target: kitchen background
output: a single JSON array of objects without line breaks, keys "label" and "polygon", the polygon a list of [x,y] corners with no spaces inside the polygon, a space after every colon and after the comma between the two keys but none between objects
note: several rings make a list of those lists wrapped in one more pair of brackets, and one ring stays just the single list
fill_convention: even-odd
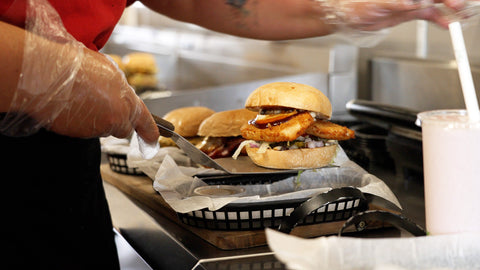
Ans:
[{"label": "kitchen background", "polygon": [[[421,134],[410,117],[405,117],[410,123],[397,123],[386,129],[363,122],[358,123],[346,107],[347,103],[354,99],[363,99],[381,104],[393,105],[414,111],[444,108],[465,108],[453,54],[449,32],[430,23],[416,21],[402,24],[391,29],[378,40],[378,44],[368,47],[356,47],[338,35],[289,41],[267,41],[239,38],[214,32],[189,24],[177,22],[152,12],[136,2],[126,12],[102,52],[123,55],[137,51],[154,54],[159,70],[156,75],[159,82],[158,90],[139,93],[150,110],[160,116],[173,109],[184,106],[203,105],[218,111],[241,108],[247,96],[258,86],[274,81],[294,81],[309,84],[323,91],[331,100],[333,107],[333,120],[349,122],[356,133],[356,139],[342,146],[351,159],[386,182],[401,200],[405,216],[424,226],[423,175]],[[148,216],[131,210],[125,202],[119,199],[118,191],[106,185],[114,221],[138,252],[153,266],[198,263],[199,259],[220,257],[232,254],[215,249],[168,222],[158,214],[154,217],[162,223],[161,227]],[[465,42],[470,57],[475,85],[480,85],[480,51],[477,43],[480,36],[480,24],[473,20],[464,30]],[[230,265],[250,263],[249,259],[222,263]],[[235,254],[259,252],[254,250],[241,250]],[[250,259],[257,264],[263,257]],[[206,266],[216,265],[217,261],[210,259],[211,265]],[[172,232],[168,237],[164,236],[164,231]]]},{"label": "kitchen background", "polygon": [[[173,108],[163,102],[169,96],[184,90],[202,90],[206,93],[216,93],[215,97],[219,98],[217,110],[242,107],[244,98],[260,83],[284,79],[299,80],[317,87],[329,96],[333,105],[334,119],[350,118],[344,106],[349,100],[358,98],[420,110],[443,108],[464,108],[449,32],[430,23],[416,21],[402,24],[390,29],[388,33],[369,36],[380,43],[370,47],[355,47],[338,35],[289,41],[265,41],[239,38],[210,31],[194,25],[178,22],[157,14],[137,3],[128,8],[103,51],[121,55],[134,51],[144,51],[154,54],[159,68],[158,76],[160,91],[144,93],[142,97],[146,100],[147,106],[156,108],[153,112],[161,114]],[[478,20],[474,19],[464,28],[465,40],[476,85],[480,85],[480,51],[477,44],[480,31]],[[223,99],[214,90],[220,87],[224,88],[233,87]],[[201,104],[202,99],[189,99],[183,104],[174,104],[178,106]]]}]

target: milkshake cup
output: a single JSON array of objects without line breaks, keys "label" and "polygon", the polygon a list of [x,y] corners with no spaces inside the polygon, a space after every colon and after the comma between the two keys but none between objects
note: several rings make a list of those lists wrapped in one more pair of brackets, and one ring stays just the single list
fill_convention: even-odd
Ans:
[{"label": "milkshake cup", "polygon": [[480,122],[470,122],[466,110],[437,110],[418,113],[418,119],[421,123],[422,131],[424,181],[426,228],[428,233],[432,235],[472,232],[480,232]]}]

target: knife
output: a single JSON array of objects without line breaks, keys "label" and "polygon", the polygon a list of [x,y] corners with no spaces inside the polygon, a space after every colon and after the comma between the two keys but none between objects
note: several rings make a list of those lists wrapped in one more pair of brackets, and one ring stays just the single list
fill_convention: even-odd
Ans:
[{"label": "knife", "polygon": [[157,116],[152,114],[152,116],[159,130],[161,136],[168,137],[172,139],[180,149],[182,149],[190,159],[194,162],[207,167],[213,168],[218,170],[227,171],[202,151],[192,144],[187,140],[174,131],[175,126],[171,123]]}]

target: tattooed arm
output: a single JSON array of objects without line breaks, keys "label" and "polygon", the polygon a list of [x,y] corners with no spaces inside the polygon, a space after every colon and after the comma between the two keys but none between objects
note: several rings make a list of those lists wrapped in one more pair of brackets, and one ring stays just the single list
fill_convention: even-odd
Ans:
[{"label": "tattooed arm", "polygon": [[242,37],[273,40],[301,38],[326,35],[332,32],[331,25],[324,24],[321,19],[322,14],[320,9],[310,0],[140,0],[148,7],[158,12],[174,19],[199,25],[212,30]]},{"label": "tattooed arm", "polygon": [[342,29],[366,31],[373,31],[392,26],[408,21],[418,19],[429,20],[446,29],[449,20],[432,3],[442,3],[453,11],[461,10],[465,5],[465,0],[326,0],[140,0],[147,6],[156,11],[177,20],[196,24],[212,30],[238,36],[252,38],[274,40],[302,38],[326,35]]}]

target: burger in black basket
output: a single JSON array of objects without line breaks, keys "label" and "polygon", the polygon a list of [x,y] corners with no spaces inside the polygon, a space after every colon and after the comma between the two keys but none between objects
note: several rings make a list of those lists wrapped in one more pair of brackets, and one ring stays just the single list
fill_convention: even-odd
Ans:
[{"label": "burger in black basket", "polygon": [[244,147],[248,155],[255,164],[264,167],[278,169],[307,169],[323,167],[329,165],[335,157],[339,140],[347,140],[355,137],[354,131],[346,127],[330,122],[332,107],[330,101],[320,90],[305,84],[290,82],[274,82],[259,87],[250,94],[245,103],[245,108],[258,112],[257,116],[241,127],[241,136],[246,139],[239,147],[233,157],[236,158]]}]

